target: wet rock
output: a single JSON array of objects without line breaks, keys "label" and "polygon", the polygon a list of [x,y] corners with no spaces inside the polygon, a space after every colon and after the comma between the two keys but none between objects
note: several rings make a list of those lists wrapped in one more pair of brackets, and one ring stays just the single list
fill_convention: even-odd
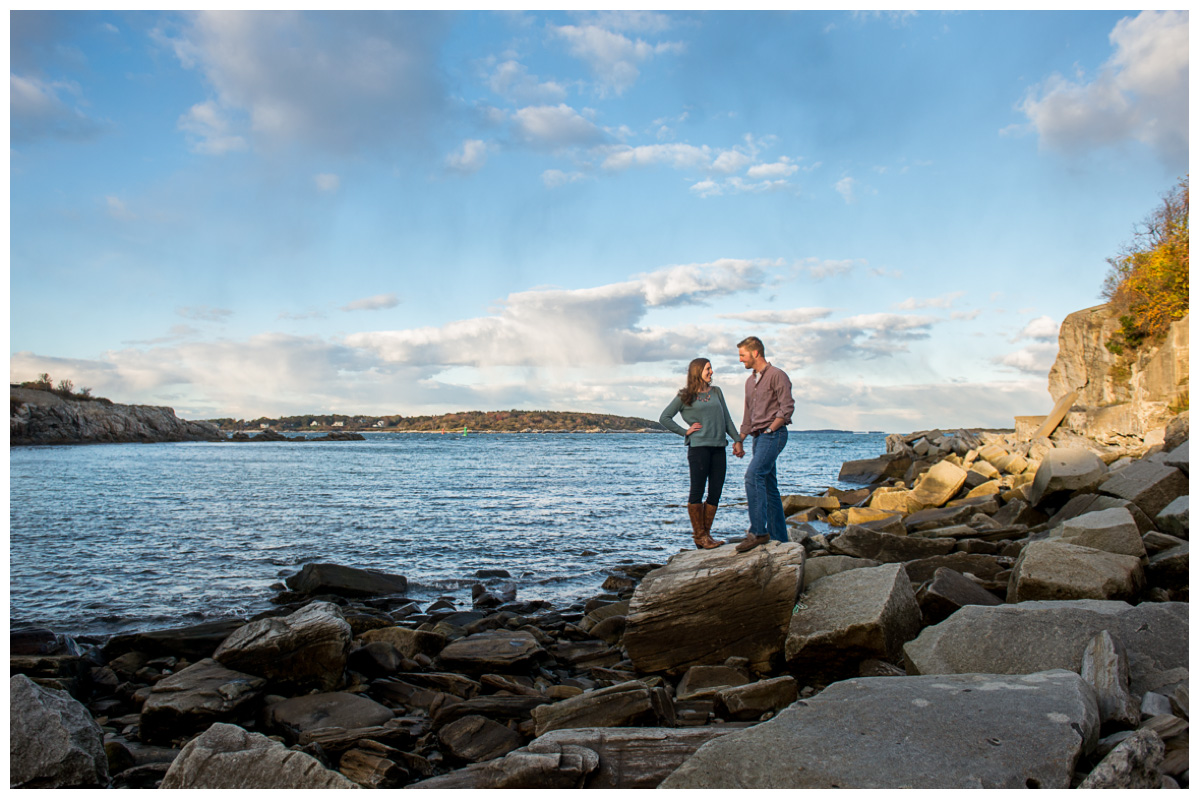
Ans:
[{"label": "wet rock", "polygon": [[917,677],[859,678],[834,683],[815,697],[795,703],[768,722],[717,739],[700,748],[659,786],[663,788],[1030,788],[1070,788],[1075,762],[1096,743],[1099,726],[1094,697],[1079,675],[1063,670],[1007,677],[989,674]]},{"label": "wet rock", "polygon": [[792,609],[802,586],[805,557],[804,547],[795,544],[771,542],[741,555],[733,547],[690,551],[672,557],[663,568],[652,571],[642,580],[631,601],[623,643],[631,660],[640,673],[667,672],[678,675],[692,665],[720,663],[730,656],[750,657],[752,669],[765,668],[782,647]]},{"label": "wet rock", "polygon": [[1129,680],[1128,659],[1123,645],[1106,630],[1097,634],[1088,644],[1082,657],[1081,676],[1092,686],[1096,693],[1101,724],[1127,728],[1135,728],[1140,721],[1139,703],[1128,694]]},{"label": "wet rock", "polygon": [[1108,476],[1108,469],[1102,460],[1092,452],[1081,448],[1056,448],[1046,455],[1036,473],[1030,492],[1030,502],[1035,506],[1041,504],[1043,500],[1061,494],[1073,492],[1090,491],[1098,486]]},{"label": "wet rock", "polygon": [[904,647],[906,665],[910,674],[934,675],[987,672],[1018,675],[1053,669],[1080,672],[1083,654],[1089,642],[1104,629],[1125,646],[1129,661],[1131,694],[1138,697],[1155,688],[1188,678],[1188,603],[1145,603],[1135,606],[1115,601],[1076,600],[1027,602],[990,607],[966,606],[940,624],[926,628]]},{"label": "wet rock", "polygon": [[964,606],[971,605],[982,605],[991,606],[998,605],[1002,602],[993,594],[960,573],[950,569],[943,567],[936,570],[931,581],[921,587],[915,595],[926,625],[935,624],[942,621]]},{"label": "wet rock", "polygon": [[445,726],[438,731],[438,737],[442,745],[449,754],[460,761],[475,762],[488,761],[502,756],[522,746],[525,742],[519,734],[505,726],[479,715],[467,715]]},{"label": "wet rock", "polygon": [[267,727],[285,738],[289,744],[298,743],[303,732],[331,727],[353,729],[381,725],[393,718],[392,711],[367,697],[343,692],[332,692],[306,695],[285,700],[269,706],[264,715]]},{"label": "wet rock", "polygon": [[1133,599],[1146,583],[1142,566],[1138,557],[1122,555],[1052,540],[1032,542],[1025,547],[1014,565],[1008,588],[1007,602],[1014,603],[1030,600],[1106,599],[1119,600]]},{"label": "wet rock", "polygon": [[716,695],[715,711],[724,720],[759,720],[765,713],[778,711],[796,701],[798,697],[798,687],[794,678],[789,674],[748,684],[721,689]]},{"label": "wet rock", "polygon": [[187,744],[166,773],[160,788],[167,789],[271,788],[278,789],[349,789],[360,787],[337,772],[327,769],[310,755],[288,749],[283,745],[260,734],[249,732],[235,725],[217,723]]},{"label": "wet rock", "polygon": [[145,742],[162,743],[206,729],[215,722],[231,721],[253,706],[261,695],[266,682],[263,678],[229,669],[210,658],[206,658],[156,683],[142,708],[138,735]]},{"label": "wet rock", "polygon": [[587,780],[599,768],[599,756],[588,748],[565,744],[544,747],[538,752],[532,752],[527,748],[518,749],[501,758],[468,767],[409,785],[406,789],[575,789],[582,788]]},{"label": "wet rock", "polygon": [[786,641],[785,656],[791,671],[806,674],[825,674],[867,658],[894,658],[900,655],[903,643],[914,637],[920,629],[921,613],[902,565],[892,564],[840,573],[824,579],[813,585],[806,595],[803,608],[797,610],[791,619]]},{"label": "wet rock", "polygon": [[407,590],[407,579],[403,576],[372,570],[359,569],[330,563],[310,563],[304,565],[300,572],[287,578],[285,583],[292,591],[306,595],[332,594],[344,597],[368,597],[394,594],[403,595]]},{"label": "wet rock", "polygon": [[65,692],[39,686],[23,674],[10,677],[10,760],[10,788],[104,788],[108,782],[108,761],[103,742],[103,733],[84,706]]},{"label": "wet rock", "polygon": [[247,623],[242,618],[230,618],[183,627],[136,633],[114,635],[102,647],[102,657],[109,662],[129,652],[140,652],[150,657],[162,655],[174,655],[195,661],[212,656],[218,646],[234,632]]},{"label": "wet rock", "polygon": [[956,544],[953,538],[939,538],[935,539],[906,536],[901,536],[873,531],[857,525],[850,525],[830,543],[830,550],[835,554],[844,555],[887,563],[903,562],[938,555],[943,555],[952,551]]},{"label": "wet rock", "polygon": [[439,661],[449,669],[455,669],[474,674],[517,671],[528,667],[538,660],[546,658],[548,654],[533,635],[526,631],[495,631],[476,634],[459,639],[446,646],[439,654]]},{"label": "wet rock", "polygon": [[1152,520],[1175,498],[1189,493],[1187,478],[1180,470],[1151,462],[1143,459],[1133,463],[1100,485],[1097,491],[1133,502]]},{"label": "wet rock", "polygon": [[285,617],[260,619],[239,629],[222,643],[213,655],[215,660],[232,669],[264,677],[279,685],[331,689],[340,683],[346,664],[352,633],[337,605],[325,602],[314,602]]},{"label": "wet rock", "polygon": [[78,699],[86,699],[90,692],[90,681],[91,663],[80,655],[16,655],[10,657],[10,674],[23,674],[42,686],[63,691]]},{"label": "wet rock", "polygon": [[589,692],[551,704],[539,706],[532,711],[538,737],[550,731],[566,728],[597,727],[618,727],[642,725],[674,724],[674,712],[670,697],[663,688],[649,686],[641,681],[633,680]]},{"label": "wet rock", "polygon": [[1146,553],[1140,532],[1132,514],[1123,507],[1106,510],[1091,512],[1069,520],[1052,537],[1064,542],[1114,553],[1139,557],[1145,557]]},{"label": "wet rock", "polygon": [[1104,758],[1080,785],[1080,789],[1161,789],[1163,775],[1161,768],[1165,753],[1164,741],[1151,730],[1138,730],[1120,743]]}]

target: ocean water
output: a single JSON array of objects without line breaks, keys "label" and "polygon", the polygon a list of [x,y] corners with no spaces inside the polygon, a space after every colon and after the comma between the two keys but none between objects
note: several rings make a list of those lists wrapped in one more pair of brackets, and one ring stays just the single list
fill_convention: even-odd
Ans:
[{"label": "ocean water", "polygon": [[[194,443],[25,447],[10,449],[10,623],[35,624],[77,635],[170,627],[269,609],[274,586],[309,562],[329,562],[402,574],[410,580],[409,596],[422,602],[448,595],[468,608],[476,569],[505,569],[518,587],[518,600],[542,599],[558,605],[595,594],[612,568],[623,563],[659,563],[692,544],[686,511],[687,469],[683,439],[667,434],[368,434],[365,442],[297,443]],[[781,493],[817,494],[835,485],[842,461],[874,457],[885,451],[884,434],[792,433],[779,462]],[[747,525],[743,478],[745,463],[729,455],[729,472],[713,532],[718,538],[742,538]]]}]

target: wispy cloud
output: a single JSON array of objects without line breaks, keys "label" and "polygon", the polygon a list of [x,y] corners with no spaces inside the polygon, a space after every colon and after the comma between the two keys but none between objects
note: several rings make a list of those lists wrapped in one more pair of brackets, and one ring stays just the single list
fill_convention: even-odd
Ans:
[{"label": "wispy cloud", "polygon": [[207,306],[193,306],[189,307],[180,307],[175,310],[179,316],[189,319],[208,322],[224,322],[232,316],[233,312],[229,309]]},{"label": "wispy cloud", "polygon": [[469,139],[464,141],[459,150],[447,156],[445,162],[448,168],[454,171],[468,174],[476,172],[482,168],[486,163],[489,150],[489,146],[486,142],[476,139]]},{"label": "wispy cloud", "polygon": [[952,307],[955,301],[965,295],[965,291],[955,291],[937,297],[920,299],[911,297],[898,303],[893,304],[893,308],[900,310],[913,310],[925,308],[937,308],[948,309]]},{"label": "wispy cloud", "polygon": [[565,42],[569,53],[587,64],[596,80],[597,92],[602,96],[611,93],[621,95],[635,83],[640,75],[639,65],[658,55],[683,53],[684,45],[680,42],[663,42],[651,44],[641,39],[632,39],[599,25],[588,24],[584,25],[550,26],[549,30],[556,37]]},{"label": "wispy cloud", "polygon": [[353,311],[368,310],[382,310],[397,307],[401,302],[397,294],[393,293],[386,293],[372,296],[356,300],[341,306],[341,310],[349,312]]}]

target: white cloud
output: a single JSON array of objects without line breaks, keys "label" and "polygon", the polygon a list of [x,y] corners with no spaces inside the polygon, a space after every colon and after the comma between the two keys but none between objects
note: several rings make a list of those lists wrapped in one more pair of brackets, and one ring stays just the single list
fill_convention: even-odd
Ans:
[{"label": "white cloud", "polygon": [[726,174],[730,174],[741,170],[747,167],[753,162],[753,158],[749,155],[736,149],[724,151],[714,159],[711,167],[714,171]]},{"label": "white cloud", "polygon": [[937,297],[921,299],[913,298],[909,298],[899,303],[893,304],[893,308],[901,310],[913,310],[923,308],[939,308],[948,309],[952,307],[955,300],[965,295],[964,291],[955,291]]},{"label": "white cloud", "polygon": [[393,308],[400,304],[400,300],[395,293],[387,293],[364,298],[356,300],[341,306],[341,310],[345,311],[370,310],[379,310]]},{"label": "white cloud", "polygon": [[1045,342],[1036,342],[1014,352],[992,359],[994,363],[1007,367],[1018,372],[1045,377],[1054,363],[1058,350],[1057,343]]},{"label": "white cloud", "polygon": [[180,316],[189,319],[211,322],[223,322],[234,314],[231,310],[208,306],[195,306],[193,307],[181,307],[176,309],[176,313]]},{"label": "white cloud", "polygon": [[567,173],[557,169],[551,169],[543,171],[542,176],[543,184],[548,188],[557,188],[564,185],[582,180],[586,177],[583,173],[577,172]]},{"label": "white cloud", "polygon": [[336,192],[340,187],[340,179],[338,175],[329,173],[321,173],[314,176],[314,182],[319,191],[326,192]]},{"label": "white cloud", "polygon": [[833,309],[825,308],[798,308],[779,310],[760,310],[750,311],[734,314],[721,314],[717,317],[724,319],[734,319],[757,324],[772,325],[803,325],[821,319],[827,318],[833,313]]},{"label": "white cloud", "polygon": [[567,93],[565,86],[553,81],[540,82],[536,76],[530,74],[524,65],[514,60],[507,60],[497,65],[486,81],[492,91],[512,102],[520,104],[539,104],[556,103],[565,100]]},{"label": "white cloud", "polygon": [[854,178],[850,177],[844,177],[837,182],[833,187],[843,198],[847,204],[853,203],[855,199],[855,192],[856,182]]},{"label": "white cloud", "polygon": [[637,66],[657,55],[682,52],[684,46],[680,43],[666,43],[650,44],[640,39],[632,40],[620,34],[595,25],[569,26],[550,26],[550,31],[567,43],[569,53],[587,63],[598,82],[598,90],[602,95],[610,91],[619,95],[632,86],[641,74]]},{"label": "white cloud", "polygon": [[221,155],[225,153],[246,150],[248,146],[243,136],[231,134],[231,125],[223,110],[212,100],[191,106],[188,112],[180,116],[177,127],[188,135],[188,139],[191,149],[196,152],[213,155]]},{"label": "white cloud", "polygon": [[1169,167],[1186,168],[1188,152],[1189,18],[1187,11],[1143,11],[1136,17],[1125,17],[1116,24],[1109,37],[1115,51],[1092,80],[1072,80],[1056,73],[1029,90],[1019,106],[1046,147],[1072,154],[1133,140],[1148,145]]},{"label": "white cloud", "polygon": [[1015,338],[1014,341],[1025,339],[1031,339],[1042,342],[1057,342],[1059,326],[1050,316],[1042,316],[1030,321]]},{"label": "white cloud", "polygon": [[455,171],[469,174],[476,172],[486,164],[489,146],[485,141],[474,139],[469,139],[464,141],[460,149],[446,157],[445,162],[448,168]]},{"label": "white cloud", "polygon": [[690,187],[690,191],[695,193],[702,198],[721,195],[722,193],[721,187],[714,181],[708,179],[695,183]]},{"label": "white cloud", "polygon": [[677,169],[708,169],[712,163],[713,151],[710,147],[678,143],[668,144],[646,145],[635,147],[625,145],[609,148],[608,153],[601,165],[603,169],[620,170],[638,166],[667,165]]},{"label": "white cloud", "polygon": [[559,104],[555,106],[529,106],[516,111],[512,114],[517,135],[530,145],[543,145],[551,147],[562,147],[600,144],[608,137],[597,125],[566,104]]},{"label": "white cloud", "polygon": [[786,178],[794,173],[800,168],[787,157],[783,157],[777,162],[754,165],[747,170],[747,177],[754,179]]},{"label": "white cloud", "polygon": [[77,106],[72,105],[62,98],[64,94],[79,95],[79,87],[73,83],[45,81],[35,77],[18,75],[10,72],[10,137],[13,143],[19,144],[46,138],[57,138],[71,140],[84,140],[92,138],[102,130],[102,124],[89,117]]},{"label": "white cloud", "polygon": [[849,273],[857,266],[863,266],[866,262],[860,259],[820,259],[811,257],[796,262],[795,267],[797,271],[806,273],[815,280],[821,280],[825,278]]}]

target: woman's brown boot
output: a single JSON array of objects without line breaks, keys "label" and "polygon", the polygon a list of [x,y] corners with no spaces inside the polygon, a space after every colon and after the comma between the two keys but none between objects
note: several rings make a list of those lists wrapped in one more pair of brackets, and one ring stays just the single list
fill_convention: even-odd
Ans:
[{"label": "woman's brown boot", "polygon": [[726,542],[723,540],[716,540],[711,537],[712,526],[718,507],[707,503],[703,504],[704,520],[704,526],[703,530],[706,541],[704,545],[706,549],[711,549],[722,545]]},{"label": "woman's brown boot", "polygon": [[688,503],[688,510],[693,532],[693,539],[697,549],[711,549],[717,546],[708,535],[704,527],[705,517],[704,504],[698,503]]}]

